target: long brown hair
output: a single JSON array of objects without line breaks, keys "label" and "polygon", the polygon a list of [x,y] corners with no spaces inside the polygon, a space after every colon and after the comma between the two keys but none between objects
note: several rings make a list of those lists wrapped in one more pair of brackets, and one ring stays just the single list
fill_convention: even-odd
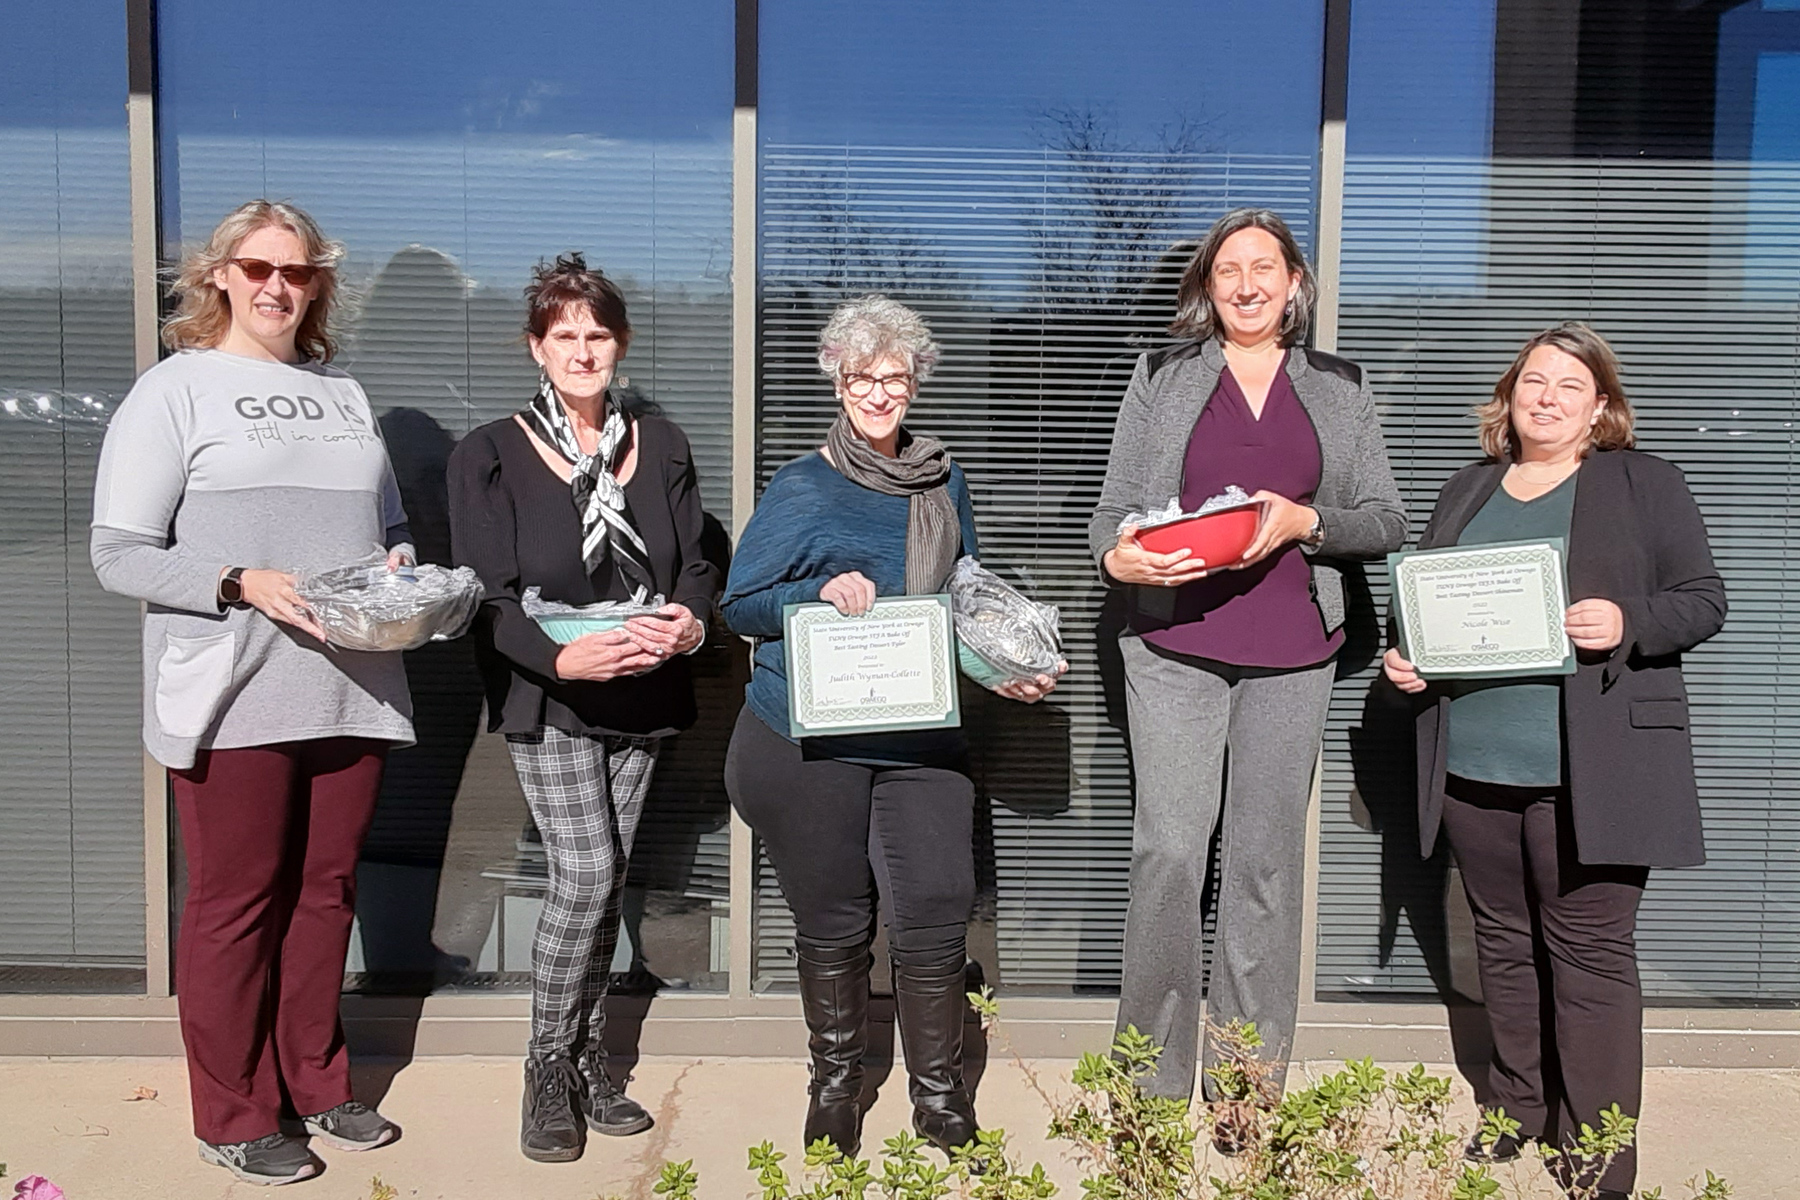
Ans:
[{"label": "long brown hair", "polygon": [[1226,239],[1247,228],[1258,228],[1272,235],[1279,244],[1288,270],[1301,280],[1292,302],[1286,309],[1277,337],[1283,348],[1300,343],[1306,335],[1317,298],[1317,283],[1291,230],[1281,217],[1270,209],[1240,208],[1228,212],[1213,225],[1181,276],[1177,297],[1177,316],[1168,329],[1174,335],[1204,341],[1217,337],[1221,333],[1218,315],[1210,295],[1210,278],[1215,261]]},{"label": "long brown hair", "polygon": [[1593,450],[1631,449],[1635,444],[1634,413],[1621,383],[1619,359],[1607,341],[1587,324],[1568,320],[1527,340],[1506,372],[1498,379],[1491,399],[1476,407],[1482,451],[1498,461],[1515,461],[1520,451],[1511,416],[1511,401],[1519,379],[1532,352],[1542,346],[1551,346],[1579,360],[1593,375],[1597,394],[1606,398],[1582,452],[1583,458]]},{"label": "long brown hair", "polygon": [[326,238],[311,216],[295,205],[258,198],[237,207],[222,220],[204,244],[183,256],[169,292],[177,302],[176,312],[164,324],[161,337],[169,349],[212,348],[222,343],[230,332],[232,319],[229,296],[213,284],[213,273],[230,261],[243,241],[262,228],[275,227],[291,232],[302,244],[307,262],[316,268],[315,293],[295,332],[296,347],[306,358],[322,362],[330,361],[337,349],[330,323],[338,291],[337,265],[346,253],[343,244]]}]

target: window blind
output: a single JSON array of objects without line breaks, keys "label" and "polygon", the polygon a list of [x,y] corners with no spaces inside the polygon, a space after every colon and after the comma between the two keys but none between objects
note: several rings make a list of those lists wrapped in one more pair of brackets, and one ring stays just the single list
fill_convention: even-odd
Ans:
[{"label": "window blind", "polygon": [[[207,0],[173,0],[159,5],[165,258],[207,235],[222,215],[251,196],[293,199],[348,247],[340,364],[363,385],[383,428],[422,557],[448,561],[445,466],[453,445],[472,429],[520,410],[536,389],[538,372],[522,340],[522,290],[535,263],[575,248],[622,287],[635,331],[617,383],[630,404],[674,419],[691,441],[716,547],[724,553],[731,490],[730,243],[732,7],[717,0],[681,0],[657,7],[547,3],[522,14],[474,9],[425,15],[419,5],[373,7],[328,0],[308,28]],[[439,947],[477,963],[498,961],[499,893],[518,885],[525,912],[542,892],[543,862],[513,780],[464,771],[480,731],[480,690],[469,645],[428,646],[407,656],[420,745],[394,753],[364,861],[446,870],[434,932]],[[692,661],[701,698],[702,725],[666,746],[634,849],[632,880],[664,895],[643,925],[651,969],[713,987],[723,928],[709,913],[729,896],[723,752],[741,689],[741,650],[718,634]],[[313,99],[297,108],[285,89],[215,45],[223,33],[278,40],[314,64]],[[605,66],[562,52],[570,28],[606,28]],[[679,909],[700,925],[670,938],[656,915]]]},{"label": "window blind", "polygon": [[87,562],[93,474],[105,418],[131,381],[133,364],[124,12],[120,7],[79,1],[10,16],[0,51],[0,215],[0,459],[0,553],[5,586],[0,588],[0,727],[0,913],[0,991],[142,989],[144,958],[141,753],[138,732],[138,606],[102,592]]},{"label": "window blind", "polygon": [[[1180,153],[817,146],[764,142],[761,152],[759,481],[821,442],[836,403],[815,361],[817,334],[836,302],[880,290],[920,310],[943,349],[942,361],[908,417],[909,426],[944,439],[970,480],[983,563],[1022,582],[1036,598],[1060,606],[1071,672],[1049,701],[1030,707],[973,696],[966,719],[977,785],[977,872],[982,891],[970,945],[992,979],[1013,992],[1107,991],[1117,988],[1131,838],[1131,779],[1122,732],[1123,699],[1116,647],[1117,615],[1087,553],[1086,526],[1101,485],[1118,405],[1138,353],[1163,341],[1178,276],[1198,238],[1225,209],[1250,203],[1276,208],[1310,244],[1314,177],[1310,158]],[[759,987],[792,980],[792,922],[766,863],[758,869],[755,977]]]},{"label": "window blind", "polygon": [[[1479,454],[1469,407],[1485,399],[1525,337],[1564,318],[1589,321],[1616,346],[1638,420],[1639,446],[1682,467],[1703,512],[1732,609],[1724,632],[1685,658],[1694,746],[1710,862],[1702,869],[1654,872],[1640,918],[1638,944],[1647,996],[1663,1003],[1794,1003],[1800,996],[1800,818],[1790,800],[1800,786],[1800,693],[1794,682],[1796,510],[1796,424],[1800,410],[1800,163],[1592,159],[1352,158],[1346,178],[1341,352],[1371,371],[1393,462],[1417,535],[1445,477]],[[1434,994],[1450,969],[1443,913],[1447,861],[1418,862],[1407,723],[1368,692],[1369,671],[1338,689],[1326,742],[1317,983],[1321,994]],[[1378,578],[1374,603],[1385,613],[1385,585]]]}]

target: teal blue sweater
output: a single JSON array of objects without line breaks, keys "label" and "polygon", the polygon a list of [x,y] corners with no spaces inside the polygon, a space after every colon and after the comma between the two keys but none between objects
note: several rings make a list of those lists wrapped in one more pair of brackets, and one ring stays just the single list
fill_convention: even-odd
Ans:
[{"label": "teal blue sweater", "polygon": [[[874,582],[880,596],[905,595],[905,548],[910,499],[874,492],[846,479],[816,451],[781,467],[765,489],[735,551],[720,610],[733,632],[759,639],[746,699],[753,711],[774,731],[786,737],[788,726],[788,694],[782,637],[784,605],[818,601],[822,586],[834,576],[856,570]],[[917,733],[817,739],[832,756],[908,759],[925,744]],[[961,523],[962,555],[978,553],[968,485],[959,466],[952,465],[948,489]],[[936,735],[924,741],[951,743],[940,731],[924,731]],[[874,753],[884,744],[892,754]]]}]

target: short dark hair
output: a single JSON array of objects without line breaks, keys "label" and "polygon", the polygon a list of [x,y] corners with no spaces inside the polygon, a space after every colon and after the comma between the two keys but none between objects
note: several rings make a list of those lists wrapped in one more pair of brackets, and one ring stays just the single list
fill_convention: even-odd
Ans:
[{"label": "short dark hair", "polygon": [[525,333],[540,340],[571,305],[585,306],[596,322],[612,332],[623,350],[628,348],[632,332],[625,301],[620,289],[598,269],[589,268],[581,251],[573,251],[556,257],[553,263],[541,261],[533,269],[531,281],[523,291],[526,304]]},{"label": "short dark hair", "polygon": [[1205,342],[1220,335],[1220,323],[1208,289],[1213,265],[1226,239],[1247,228],[1260,228],[1274,237],[1281,247],[1288,270],[1301,278],[1293,304],[1287,309],[1277,337],[1283,347],[1295,345],[1304,339],[1317,298],[1317,282],[1286,222],[1271,209],[1241,208],[1228,212],[1213,225],[1181,276],[1177,297],[1177,316],[1168,328],[1172,334]]}]

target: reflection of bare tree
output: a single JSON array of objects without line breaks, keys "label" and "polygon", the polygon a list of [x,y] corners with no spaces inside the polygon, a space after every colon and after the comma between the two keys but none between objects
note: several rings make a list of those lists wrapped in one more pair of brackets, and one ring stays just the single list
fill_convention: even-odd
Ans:
[{"label": "reflection of bare tree", "polygon": [[780,185],[788,195],[783,205],[785,219],[792,223],[779,240],[779,263],[766,264],[790,289],[816,298],[876,290],[897,294],[926,291],[939,296],[965,290],[966,282],[941,249],[907,224],[907,217],[920,217],[903,203],[881,197],[875,184],[831,178],[818,172],[786,171]]},{"label": "reflection of bare tree", "polygon": [[1065,160],[1062,172],[1047,172],[1045,196],[1036,213],[1021,217],[1041,275],[1033,284],[1045,307],[1064,312],[1105,313],[1116,318],[1138,310],[1146,279],[1182,233],[1199,187],[1200,157],[1205,151],[1202,125],[1186,118],[1157,132],[1155,145],[1147,149],[1122,139],[1111,121],[1089,109],[1061,109],[1045,113],[1046,145]]}]

